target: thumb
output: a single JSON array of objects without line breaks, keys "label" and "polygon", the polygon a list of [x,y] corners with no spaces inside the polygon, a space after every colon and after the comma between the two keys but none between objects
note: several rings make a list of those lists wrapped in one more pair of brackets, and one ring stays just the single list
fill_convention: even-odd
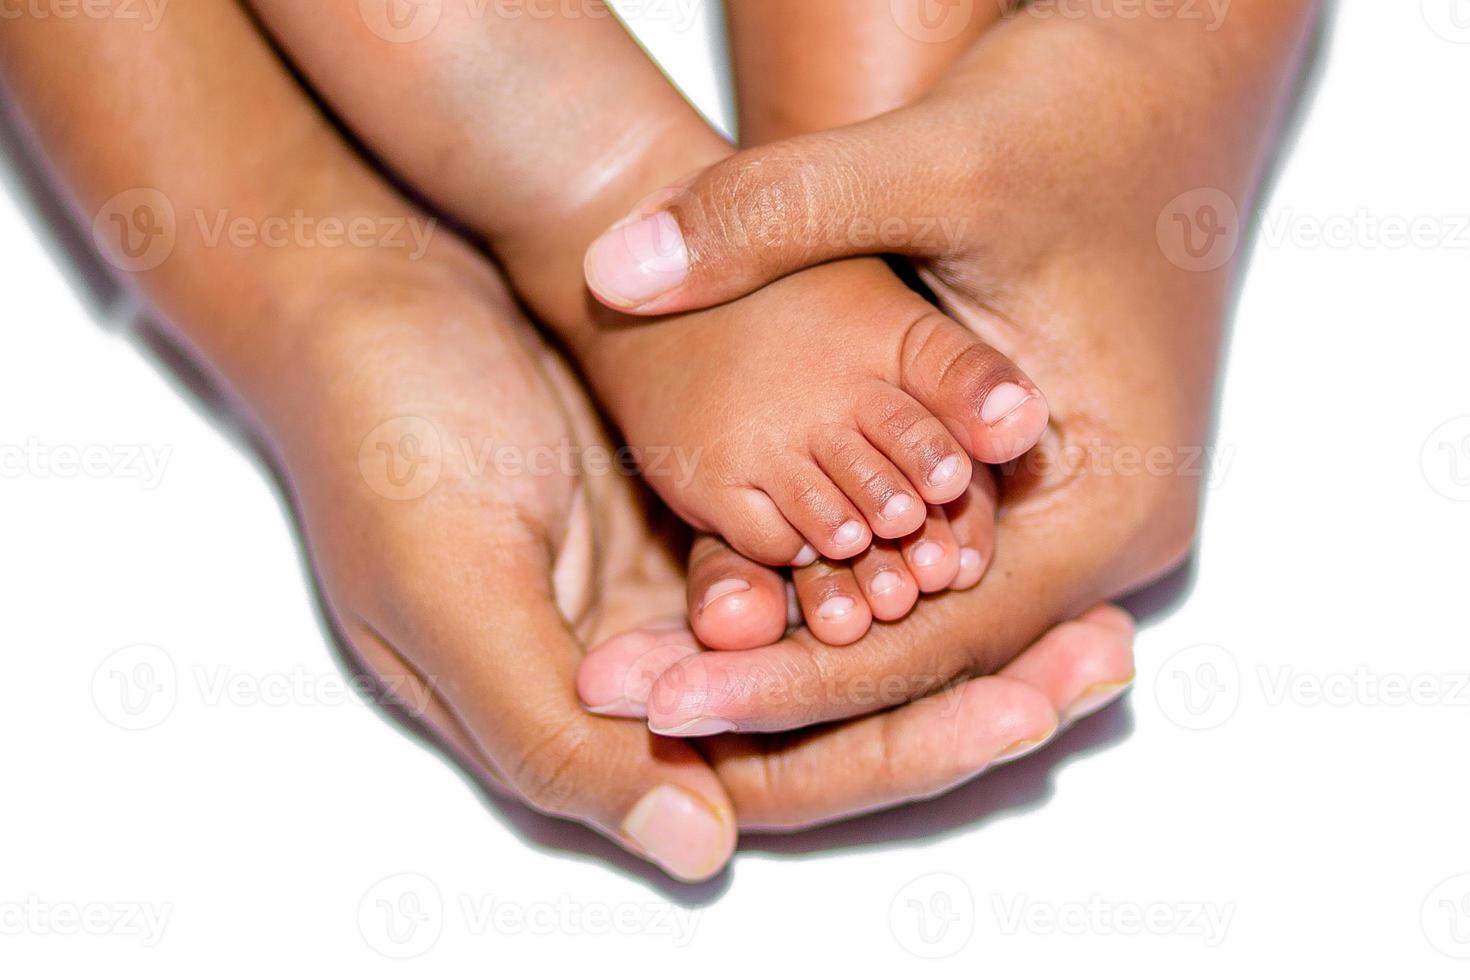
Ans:
[{"label": "thumb", "polygon": [[[525,582],[508,585],[497,594],[493,609],[450,587],[437,566],[421,575],[425,590],[391,617],[339,616],[358,656],[463,763],[536,810],[585,824],[682,881],[700,881],[716,875],[734,853],[737,822],[732,802],[707,762],[689,745],[650,737],[645,726],[628,720],[590,715],[576,698],[575,673],[586,652],[532,566],[521,567]],[[493,534],[470,537],[474,546],[494,540]],[[515,555],[502,546],[498,553]]]},{"label": "thumb", "polygon": [[963,212],[961,191],[975,167],[973,154],[936,152],[924,133],[931,130],[919,109],[906,109],[851,127],[798,137],[738,153],[672,187],[654,193],[592,244],[585,257],[586,284],[602,303],[623,312],[652,315],[696,309],[738,298],[776,279],[809,266],[850,256],[889,253],[934,259],[957,248]]}]

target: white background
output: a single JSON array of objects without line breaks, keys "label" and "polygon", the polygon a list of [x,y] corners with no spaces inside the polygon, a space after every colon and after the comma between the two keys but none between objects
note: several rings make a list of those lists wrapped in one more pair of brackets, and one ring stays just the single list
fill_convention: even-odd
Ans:
[{"label": "white background", "polygon": [[[0,199],[0,446],[166,453],[161,481],[118,461],[106,477],[68,477],[8,454],[0,481],[0,605],[5,633],[0,709],[0,971],[9,976],[353,975],[517,976],[525,974],[751,975],[785,962],[828,976],[929,971],[964,977],[1104,973],[1231,978],[1250,968],[1351,967],[1365,975],[1462,978],[1470,967],[1470,696],[1466,628],[1470,541],[1470,125],[1470,4],[1456,0],[1346,0],[1338,16],[1311,113],[1269,202],[1236,320],[1197,576],[1140,634],[1138,686],[1129,699],[1037,755],[937,802],[795,838],[747,840],[728,875],[704,888],[680,888],[641,873],[588,834],[491,802],[373,709],[340,698],[341,674],[320,629],[291,528],[267,476],[124,330],[125,317],[91,294],[13,172]],[[659,18],[671,1],[644,4],[646,38],[707,112],[728,123],[728,93],[715,76],[718,11],[696,2],[691,30]],[[119,710],[116,677],[151,667],[162,690],[141,717]],[[384,904],[408,913],[419,901],[416,932],[386,933]],[[100,916],[101,935],[65,935],[68,910]],[[1394,244],[1393,224],[1418,219],[1425,242]],[[215,685],[232,680],[265,693],[221,697]],[[131,918],[143,909],[163,918],[161,936]]]}]

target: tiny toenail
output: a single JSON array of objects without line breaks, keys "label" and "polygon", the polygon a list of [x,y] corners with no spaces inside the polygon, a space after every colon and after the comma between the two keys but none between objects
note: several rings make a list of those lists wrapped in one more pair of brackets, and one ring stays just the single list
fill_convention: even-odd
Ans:
[{"label": "tiny toenail", "polygon": [[1025,388],[1012,382],[1007,382],[998,386],[990,392],[981,409],[981,418],[987,425],[994,425],[1006,419],[1033,397]]},{"label": "tiny toenail", "polygon": [[897,520],[909,512],[913,505],[913,500],[908,494],[900,493],[889,498],[884,504],[881,510],[881,516],[885,519],[890,521]]},{"label": "tiny toenail", "polygon": [[875,595],[881,595],[899,588],[902,584],[902,579],[898,574],[890,570],[885,570],[874,576],[870,584],[871,592]]},{"label": "tiny toenail", "polygon": [[931,485],[941,486],[951,481],[957,474],[962,464],[962,458],[957,455],[951,455],[939,463],[931,472],[928,479]]},{"label": "tiny toenail", "polygon": [[979,570],[982,564],[982,556],[978,550],[971,548],[962,548],[959,555],[960,567],[962,571],[969,572],[973,572]]},{"label": "tiny toenail", "polygon": [[922,542],[913,549],[912,560],[915,565],[922,567],[928,567],[939,563],[944,558],[944,550],[942,546],[932,542]]},{"label": "tiny toenail", "polygon": [[809,544],[805,544],[801,549],[791,563],[795,567],[806,567],[814,563],[818,557],[818,552]]},{"label": "tiny toenail", "polygon": [[840,547],[849,547],[857,544],[861,541],[864,531],[864,525],[856,521],[848,521],[841,525],[834,534],[834,543]]},{"label": "tiny toenail", "polygon": [[749,591],[751,587],[749,583],[741,579],[731,578],[718,581],[709,587],[705,594],[701,604],[701,609],[722,598],[727,596]]},{"label": "tiny toenail", "polygon": [[840,596],[829,599],[817,608],[817,617],[826,620],[838,620],[846,617],[854,610],[856,603],[850,597]]}]

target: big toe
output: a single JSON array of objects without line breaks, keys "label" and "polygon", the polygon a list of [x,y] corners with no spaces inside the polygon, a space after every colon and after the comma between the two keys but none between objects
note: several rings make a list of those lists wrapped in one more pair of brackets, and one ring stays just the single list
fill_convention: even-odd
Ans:
[{"label": "big toe", "polygon": [[702,536],[696,542],[691,552],[687,579],[689,620],[695,635],[709,648],[721,650],[746,650],[768,645],[782,638],[787,628],[787,602],[785,581],[782,575],[773,569],[745,558],[718,537]]},{"label": "big toe", "polygon": [[1040,390],[1011,360],[957,323],[935,311],[918,319],[906,334],[900,359],[904,389],[945,423],[971,456],[983,463],[998,464],[1015,459],[1036,445],[1049,421],[1049,407]]}]

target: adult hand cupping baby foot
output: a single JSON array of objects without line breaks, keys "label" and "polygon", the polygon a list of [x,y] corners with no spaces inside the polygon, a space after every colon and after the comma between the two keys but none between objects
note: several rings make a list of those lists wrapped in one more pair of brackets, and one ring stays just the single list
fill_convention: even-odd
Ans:
[{"label": "adult hand cupping baby foot", "polygon": [[[265,250],[210,242],[201,227],[181,220],[168,259],[129,278],[239,400],[268,442],[291,492],[328,607],[347,642],[384,688],[478,774],[539,810],[587,824],[681,879],[707,879],[730,859],[738,825],[800,825],[938,790],[1055,728],[1047,677],[1087,675],[1099,656],[1129,656],[1126,633],[1087,637],[1077,648],[1034,647],[1031,676],[970,689],[961,737],[948,701],[912,706],[883,726],[836,727],[809,742],[734,742],[708,747],[717,770],[690,744],[651,737],[640,722],[590,716],[577,701],[573,679],[587,643],[682,606],[684,584],[630,478],[606,467],[516,465],[493,452],[598,449],[611,457],[588,399],[522,317],[494,270],[449,231],[436,232],[418,255],[387,245],[325,250],[304,242]],[[278,61],[238,5],[186,4],[149,33],[117,32],[86,18],[23,18],[0,32],[0,67],[6,87],[81,213],[96,214],[122,188],[151,186],[182,213],[210,213],[226,205],[263,222],[293,212],[314,221],[421,227],[429,220],[363,164]],[[74,66],[133,65],[130,83],[151,94],[144,113]],[[901,780],[850,761],[903,758]],[[98,131],[128,136],[99,142],[85,136]]]},{"label": "adult hand cupping baby foot", "polygon": [[[994,565],[978,589],[928,600],[904,623],[878,627],[858,644],[834,650],[803,630],[766,648],[680,657],[661,677],[624,679],[657,731],[779,730],[866,713],[963,677],[994,670],[1015,649],[1053,624],[1160,575],[1185,557],[1192,543],[1219,346],[1239,230],[1231,221],[1218,262],[1202,262],[1171,234],[1179,201],[1231,201],[1240,214],[1248,211],[1316,4],[1253,1],[1234,5],[1227,25],[1210,35],[1195,21],[1015,18],[991,30],[927,98],[869,122],[746,151],[665,194],[658,214],[666,253],[687,259],[676,279],[662,266],[659,291],[628,312],[653,315],[724,301],[806,265],[875,250],[873,229],[884,235],[882,249],[908,253],[949,314],[1024,367],[1049,397],[1053,429],[1040,448],[1010,474],[1003,492]],[[626,224],[588,250],[589,278],[626,277],[647,258],[627,251]],[[697,552],[691,579],[756,575],[739,556],[712,542]],[[583,685],[626,676],[627,651],[598,651],[582,668]]]},{"label": "adult hand cupping baby foot", "polygon": [[[643,621],[677,612],[685,592],[675,559],[659,541],[659,516],[644,509],[633,479],[612,469],[540,474],[476,468],[456,455],[462,446],[569,446],[576,460],[611,451],[598,430],[595,410],[549,352],[519,327],[509,307],[486,301],[494,289],[461,294],[450,277],[405,303],[386,304],[365,285],[350,292],[366,302],[342,313],[334,331],[353,360],[352,383],[315,386],[333,393],[313,404],[318,420],[293,437],[284,455],[296,486],[320,573],[343,631],[373,671],[414,695],[405,699],[435,733],[481,774],[539,810],[588,824],[682,880],[707,879],[731,858],[738,829],[801,827],[932,795],[1044,742],[1060,725],[1065,707],[1116,689],[1132,675],[1131,624],[1120,613],[1093,613],[1052,633],[1016,657],[1006,676],[979,678],[888,713],[792,738],[735,737],[698,744],[650,736],[642,722],[584,712],[572,681],[586,648]],[[355,448],[380,419],[432,419],[445,464],[424,496],[401,501],[376,491]],[[685,630],[669,625],[622,634],[625,651],[635,639],[665,650],[693,642]],[[321,364],[327,378],[350,374],[329,360]],[[384,463],[373,443],[370,462]]]}]

